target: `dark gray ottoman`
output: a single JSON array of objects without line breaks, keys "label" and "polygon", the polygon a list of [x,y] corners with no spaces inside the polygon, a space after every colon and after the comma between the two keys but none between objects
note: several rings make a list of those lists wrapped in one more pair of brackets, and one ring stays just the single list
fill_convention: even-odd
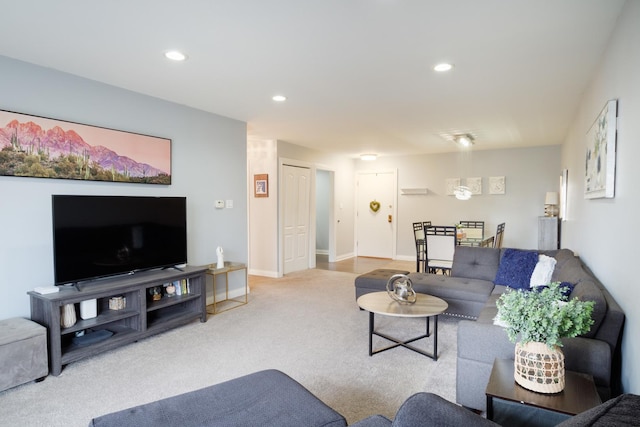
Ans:
[{"label": "dark gray ottoman", "polygon": [[207,426],[232,427],[236,426],[311,427],[317,426],[340,427],[347,425],[345,418],[325,404],[300,384],[282,372],[275,370],[264,370],[202,389],[95,418],[88,425],[98,427],[115,427],[134,426],[139,427],[178,426],[184,427]]},{"label": "dark gray ottoman", "polygon": [[356,299],[362,295],[373,292],[386,291],[386,285],[390,277],[396,274],[409,274],[409,272],[405,270],[385,269],[377,269],[358,276],[355,280],[355,293]]},{"label": "dark gray ottoman", "polygon": [[28,382],[46,377],[48,372],[47,329],[40,325],[30,320],[22,318],[11,318],[0,321],[0,367],[0,391]]}]

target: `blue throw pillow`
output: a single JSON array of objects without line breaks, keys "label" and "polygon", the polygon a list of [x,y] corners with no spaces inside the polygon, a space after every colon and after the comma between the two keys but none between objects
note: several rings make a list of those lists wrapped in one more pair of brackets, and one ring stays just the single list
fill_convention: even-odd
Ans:
[{"label": "blue throw pillow", "polygon": [[531,276],[535,268],[538,261],[538,253],[535,251],[529,251],[514,249],[506,249],[501,258],[497,273],[494,282],[497,285],[502,285],[518,289],[529,289]]},{"label": "blue throw pillow", "polygon": [[[561,282],[559,286],[560,291],[561,289],[562,296],[564,300],[568,300],[575,286],[572,283],[568,282]],[[532,288],[539,292],[540,292],[544,289],[550,287],[547,285],[542,285],[544,286],[539,286]]]}]

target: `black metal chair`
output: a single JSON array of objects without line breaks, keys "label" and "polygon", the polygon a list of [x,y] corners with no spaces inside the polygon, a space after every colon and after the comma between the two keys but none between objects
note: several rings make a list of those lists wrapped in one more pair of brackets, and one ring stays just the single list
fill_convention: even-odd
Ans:
[{"label": "black metal chair", "polygon": [[446,275],[450,273],[452,266],[454,253],[457,243],[457,228],[454,226],[430,226],[425,229],[426,251],[427,264],[426,271],[432,273],[436,273],[439,271]]},{"label": "black metal chair", "polygon": [[495,236],[491,236],[481,241],[479,246],[482,247],[494,247]]},{"label": "black metal chair", "polygon": [[485,221],[459,221],[460,227],[466,235],[466,238],[475,239],[480,239],[480,240],[484,238],[484,233]]},{"label": "black metal chair", "polygon": [[494,248],[501,248],[502,246],[503,238],[505,227],[505,223],[502,223],[497,226],[497,230],[494,242]]},{"label": "black metal chair", "polygon": [[413,222],[413,228],[416,251],[416,272],[424,272],[426,268],[426,244],[423,223],[419,222]]}]

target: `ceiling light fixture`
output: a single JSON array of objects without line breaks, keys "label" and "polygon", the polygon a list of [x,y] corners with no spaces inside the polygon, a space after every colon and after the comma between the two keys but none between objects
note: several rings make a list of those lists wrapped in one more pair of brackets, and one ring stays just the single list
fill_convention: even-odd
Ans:
[{"label": "ceiling light fixture", "polygon": [[468,200],[471,198],[472,194],[471,190],[466,186],[456,186],[454,190],[454,194],[457,200]]},{"label": "ceiling light fixture", "polygon": [[475,139],[472,135],[468,134],[459,134],[453,136],[453,140],[462,147],[467,148],[474,144],[474,139]]},{"label": "ceiling light fixture", "polygon": [[377,154],[363,154],[359,157],[364,161],[372,161],[377,159]]},{"label": "ceiling light fixture", "polygon": [[272,98],[273,101],[279,102],[283,102],[287,100],[286,96],[280,95],[274,95]]},{"label": "ceiling light fixture", "polygon": [[441,63],[436,65],[435,65],[433,69],[438,72],[443,72],[450,71],[453,67],[453,65],[449,63]]},{"label": "ceiling light fixture", "polygon": [[165,57],[174,61],[183,61],[187,59],[187,55],[181,52],[176,50],[171,50],[173,51],[168,51],[164,53]]}]

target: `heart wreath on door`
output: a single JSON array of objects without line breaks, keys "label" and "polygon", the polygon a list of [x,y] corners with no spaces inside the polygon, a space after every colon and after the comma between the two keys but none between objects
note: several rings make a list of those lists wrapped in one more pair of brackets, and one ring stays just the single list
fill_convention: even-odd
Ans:
[{"label": "heart wreath on door", "polygon": [[373,201],[371,201],[369,207],[370,205],[370,209],[374,212],[377,212],[380,208],[380,202],[379,202],[375,200]]}]

